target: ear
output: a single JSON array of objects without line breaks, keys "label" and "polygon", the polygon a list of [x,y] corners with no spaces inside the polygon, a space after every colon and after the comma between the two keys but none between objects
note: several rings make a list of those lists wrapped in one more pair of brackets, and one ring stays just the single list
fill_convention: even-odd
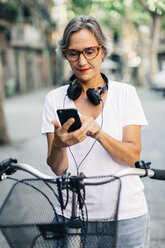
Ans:
[{"label": "ear", "polygon": [[106,55],[105,50],[101,48],[101,55],[102,61]]}]

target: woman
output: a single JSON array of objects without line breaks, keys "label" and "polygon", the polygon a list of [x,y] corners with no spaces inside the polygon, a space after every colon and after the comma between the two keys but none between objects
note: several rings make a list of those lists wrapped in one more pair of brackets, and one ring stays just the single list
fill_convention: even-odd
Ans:
[{"label": "woman", "polygon": [[[48,93],[45,102],[43,116],[42,133],[46,133],[48,144],[48,153],[47,162],[55,174],[59,176],[68,171],[72,176],[82,171],[86,176],[109,175],[128,167],[134,167],[135,162],[140,159],[141,143],[141,126],[148,125],[134,87],[123,83],[115,82],[108,80],[105,75],[101,74],[100,68],[103,58],[107,55],[106,39],[99,24],[94,18],[90,17],[80,16],[71,20],[66,27],[62,38],[59,42],[60,50],[68,61],[74,74],[71,79],[70,85],[66,85],[58,88]],[[143,185],[139,178],[135,176],[130,176],[122,179],[122,186],[119,215],[118,228],[118,248],[133,248],[149,248],[149,225],[147,205],[145,199],[143,191]],[[89,200],[92,199],[94,208],[88,209],[89,220],[100,218],[104,220],[108,218],[106,206],[108,206],[108,188],[104,188],[103,194],[97,194],[97,188],[91,190]],[[62,108],[76,108],[81,116],[82,125],[78,130],[68,133],[67,131],[74,122],[72,117],[61,126],[57,117],[56,110]],[[101,209],[96,206],[101,197],[105,199],[105,203]],[[92,90],[92,98],[90,93]]]}]

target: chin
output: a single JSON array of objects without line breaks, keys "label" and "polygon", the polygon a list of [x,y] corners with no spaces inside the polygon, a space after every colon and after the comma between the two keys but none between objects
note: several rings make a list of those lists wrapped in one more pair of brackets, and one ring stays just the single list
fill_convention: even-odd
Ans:
[{"label": "chin", "polygon": [[76,77],[80,80],[83,81],[88,81],[95,77],[95,75],[91,75],[91,73],[89,76],[89,73],[75,73]]}]

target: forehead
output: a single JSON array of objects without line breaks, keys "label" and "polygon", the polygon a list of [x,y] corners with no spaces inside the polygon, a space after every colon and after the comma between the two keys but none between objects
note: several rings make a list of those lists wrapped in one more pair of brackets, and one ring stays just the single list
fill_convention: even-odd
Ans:
[{"label": "forehead", "polygon": [[87,47],[96,46],[98,45],[98,42],[95,36],[92,32],[87,29],[83,29],[79,31],[72,34],[70,37],[68,48],[71,49],[83,49]]}]

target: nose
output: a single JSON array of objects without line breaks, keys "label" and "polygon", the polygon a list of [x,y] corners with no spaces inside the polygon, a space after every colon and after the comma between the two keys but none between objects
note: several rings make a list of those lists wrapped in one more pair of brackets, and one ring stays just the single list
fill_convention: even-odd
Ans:
[{"label": "nose", "polygon": [[87,62],[86,58],[84,57],[83,53],[81,53],[78,60],[78,64],[82,66],[86,64]]}]

